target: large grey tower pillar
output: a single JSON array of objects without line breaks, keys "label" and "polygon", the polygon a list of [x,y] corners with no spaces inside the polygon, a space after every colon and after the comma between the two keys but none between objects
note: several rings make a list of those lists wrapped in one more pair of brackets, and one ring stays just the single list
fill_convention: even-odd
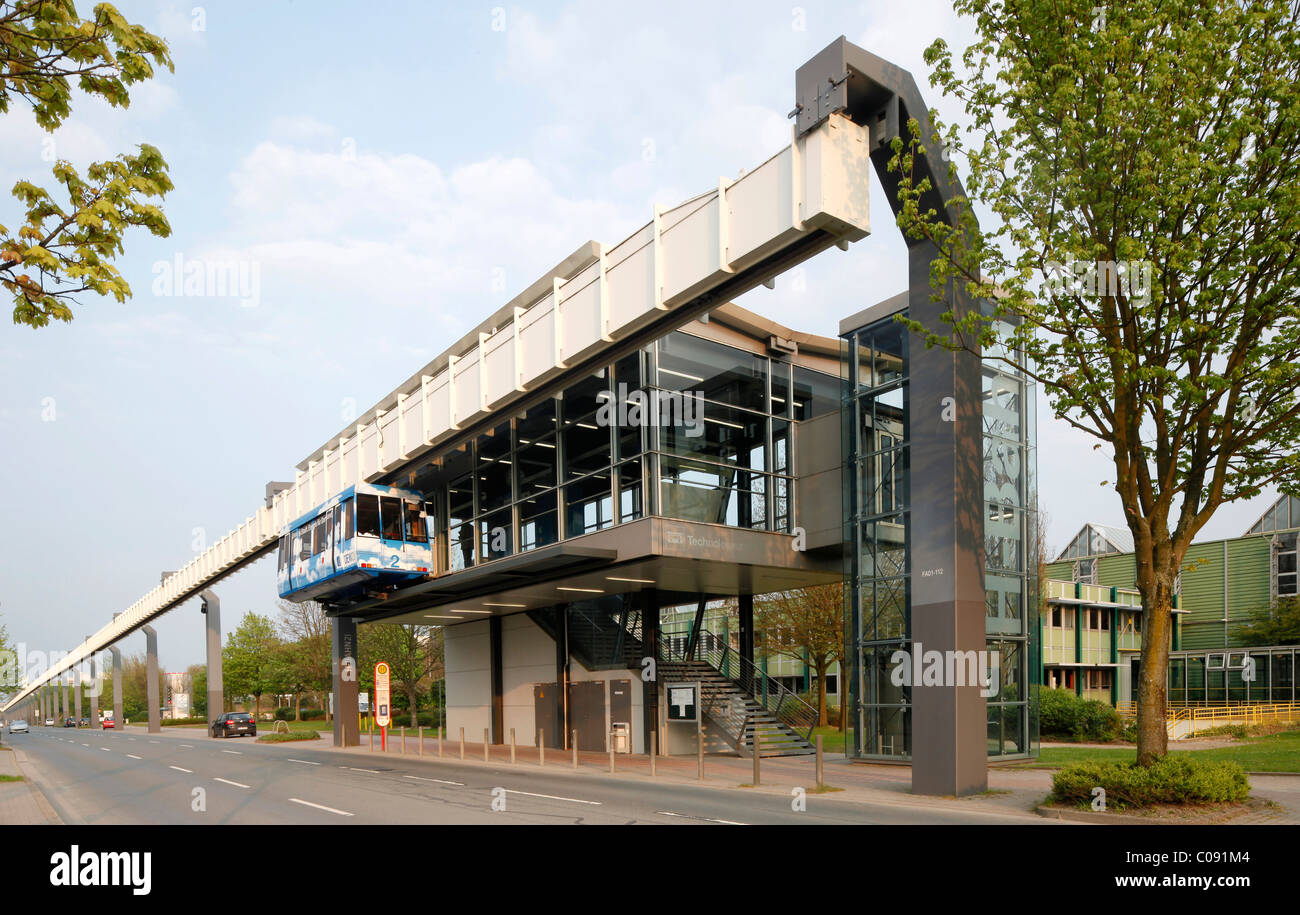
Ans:
[{"label": "large grey tower pillar", "polygon": [[[979,351],[909,346],[910,556],[911,580],[910,611],[912,650],[976,652],[986,650],[983,540],[982,409]],[[933,210],[955,224],[947,205],[965,193],[959,183],[950,179],[941,144],[933,141],[929,109],[910,73],[840,38],[799,68],[796,74],[797,133],[801,136],[837,112],[868,128],[871,160],[893,209],[898,211],[898,175],[887,170],[895,137],[909,143],[908,119],[917,119],[928,154],[915,156],[915,183],[928,179],[931,189],[918,201],[921,212]],[[977,683],[968,686],[912,684],[912,791],[919,794],[968,795],[987,788],[986,704]],[[930,241],[908,238],[909,258],[908,316],[936,334],[947,330],[939,315],[951,309],[960,319],[973,306],[962,289],[950,289],[942,302],[931,302],[930,267],[938,252]]]},{"label": "large grey tower pillar", "polygon": [[141,627],[145,634],[147,647],[146,670],[146,689],[148,709],[148,733],[160,733],[160,704],[157,651],[157,632],[150,626],[146,625]]},{"label": "large grey tower pillar", "polygon": [[333,617],[332,622],[332,663],[334,716],[333,725],[334,745],[339,747],[356,746],[360,745],[358,713],[359,688],[358,683],[356,621],[350,617]]},{"label": "large grey tower pillar", "polygon": [[115,727],[120,728],[124,725],[123,708],[121,652],[117,647],[112,646],[107,649],[111,653],[113,660],[112,674],[113,692],[113,715]]},{"label": "large grey tower pillar", "polygon": [[206,666],[207,688],[207,719],[210,727],[224,710],[224,701],[220,605],[219,600],[212,590],[204,590],[200,595],[202,604],[201,611],[206,616]]},{"label": "large grey tower pillar", "polygon": [[83,687],[81,671],[75,666],[69,669],[69,675],[72,681],[74,712],[74,717],[79,728],[82,717],[82,697]]}]

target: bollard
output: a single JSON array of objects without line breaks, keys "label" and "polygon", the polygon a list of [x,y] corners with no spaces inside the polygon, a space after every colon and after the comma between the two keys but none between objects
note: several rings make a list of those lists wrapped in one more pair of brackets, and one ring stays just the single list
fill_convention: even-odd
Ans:
[{"label": "bollard", "polygon": [[657,736],[657,733],[651,731],[650,738],[649,756],[650,774],[653,778],[656,774]]},{"label": "bollard", "polygon": [[443,758],[443,740],[445,728],[443,726],[439,725],[437,729],[438,753],[439,759]]},{"label": "bollard", "polygon": [[537,744],[539,751],[539,766],[544,766],[545,756],[545,733],[544,729],[539,729],[537,735]]},{"label": "bollard", "polygon": [[424,745],[423,740],[423,726],[418,727],[418,734],[419,748],[418,755],[422,757],[424,755],[423,750]]},{"label": "bollard", "polygon": [[489,729],[484,727],[484,739],[483,743],[484,751],[484,762],[490,762],[489,752],[490,744]]},{"label": "bollard", "polygon": [[697,729],[697,779],[701,781],[704,779],[704,751],[702,733]]},{"label": "bollard", "polygon": [[401,726],[400,730],[401,744],[401,748],[400,752],[402,756],[406,754],[406,743],[405,726]]},{"label": "bollard", "polygon": [[573,768],[576,769],[579,767],[578,744],[578,732],[575,728],[572,732],[572,736],[571,740],[573,761]]},{"label": "bollard", "polygon": [[510,728],[510,758],[511,764],[516,764],[516,741],[515,728]]},{"label": "bollard", "polygon": [[369,752],[373,752],[374,748],[374,737],[373,730],[368,732],[369,740],[368,748]]},{"label": "bollard", "polygon": [[463,762],[465,758],[465,737],[464,728],[463,726],[459,729],[460,737],[460,758]]},{"label": "bollard", "polygon": [[756,728],[752,738],[753,774],[753,786],[757,788],[760,784],[760,749],[757,731]]},{"label": "bollard", "polygon": [[609,770],[610,774],[615,774],[615,761],[614,738],[614,734],[611,730],[609,737]]},{"label": "bollard", "polygon": [[816,779],[817,787],[820,792],[824,787],[824,771],[823,764],[824,760],[823,753],[823,739],[822,735],[816,735]]}]

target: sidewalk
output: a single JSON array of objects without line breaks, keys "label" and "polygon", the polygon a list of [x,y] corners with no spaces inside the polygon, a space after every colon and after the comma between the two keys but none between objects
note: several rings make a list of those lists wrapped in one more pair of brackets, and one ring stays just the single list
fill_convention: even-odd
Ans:
[{"label": "sidewalk", "polygon": [[0,782],[0,825],[62,825],[61,820],[40,791],[22,771],[19,763],[26,761],[22,751],[7,743],[5,747],[0,749],[0,776],[15,776],[24,778],[19,782]]}]

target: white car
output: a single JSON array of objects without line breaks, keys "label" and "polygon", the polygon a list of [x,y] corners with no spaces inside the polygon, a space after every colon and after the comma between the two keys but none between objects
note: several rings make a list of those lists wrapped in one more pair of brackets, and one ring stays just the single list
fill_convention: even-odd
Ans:
[{"label": "white car", "polygon": [[53,727],[55,722],[53,718],[46,718],[44,722],[44,726],[49,727]]},{"label": "white car", "polygon": [[28,733],[29,731],[28,723],[24,720],[15,720],[9,724],[9,734],[21,733]]}]

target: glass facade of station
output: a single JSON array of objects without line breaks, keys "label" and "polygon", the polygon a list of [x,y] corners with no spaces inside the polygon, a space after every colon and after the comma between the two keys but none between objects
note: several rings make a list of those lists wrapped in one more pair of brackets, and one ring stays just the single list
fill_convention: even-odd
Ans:
[{"label": "glass facade of station", "polygon": [[[893,656],[899,650],[911,652],[910,479],[908,330],[891,316],[846,335],[843,344],[846,543],[851,543],[846,562],[846,641],[858,671],[850,677],[853,735],[849,753],[866,758],[909,759],[912,753],[912,689],[895,682]],[[1027,755],[1036,751],[1038,729],[1029,673],[1038,670],[1036,570],[1030,568],[1035,538],[1034,385],[993,358],[991,351],[983,361],[982,382],[985,577],[987,651],[997,658],[998,690],[987,699],[988,752],[991,757]]]},{"label": "glass facade of station", "polygon": [[792,527],[793,469],[791,463],[792,424],[840,409],[839,378],[777,358],[753,353],[678,330],[594,372],[437,459],[417,475],[416,484],[432,505],[441,569],[455,571],[652,515],[787,533]]}]

